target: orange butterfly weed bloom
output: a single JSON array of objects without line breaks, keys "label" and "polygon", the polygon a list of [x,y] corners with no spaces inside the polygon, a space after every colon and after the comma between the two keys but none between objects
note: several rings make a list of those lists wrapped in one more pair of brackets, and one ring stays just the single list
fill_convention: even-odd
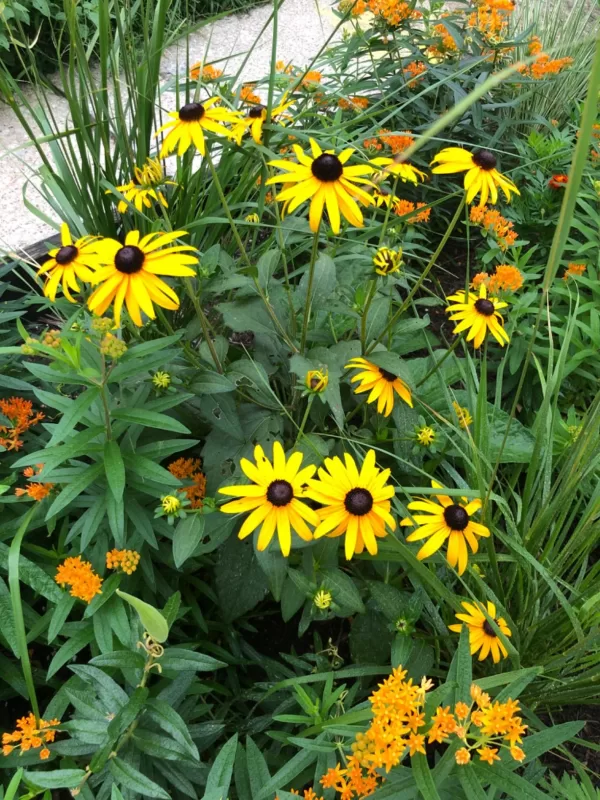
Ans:
[{"label": "orange butterfly weed bloom", "polygon": [[41,760],[47,759],[51,754],[49,749],[43,745],[54,741],[57,732],[55,728],[61,724],[59,719],[46,720],[40,719],[38,726],[34,715],[31,711],[28,715],[17,720],[16,727],[12,733],[6,733],[2,734],[3,755],[8,757],[17,746],[22,754],[32,749],[42,748],[39,754]]},{"label": "orange butterfly weed bloom", "polygon": [[190,504],[190,509],[198,509],[202,507],[204,498],[206,493],[206,479],[201,469],[201,461],[197,458],[184,458],[182,457],[171,463],[167,468],[174,476],[183,481],[190,479],[192,484],[176,491],[185,494]]},{"label": "orange butterfly weed bloom", "polygon": [[565,188],[568,183],[568,175],[564,174],[556,174],[551,177],[548,182],[548,187],[556,190],[560,189]]},{"label": "orange butterfly weed bloom", "polygon": [[58,566],[55,581],[63,588],[69,585],[71,596],[78,598],[89,604],[97,594],[101,594],[102,578],[95,573],[92,567],[91,563],[82,560],[81,556],[67,558],[62,564]]},{"label": "orange butterfly weed bloom", "polygon": [[130,575],[136,571],[138,564],[140,560],[140,556],[138,552],[133,550],[122,550],[114,549],[106,553],[106,565],[108,569],[121,569],[125,574]]},{"label": "orange butterfly weed bloom", "polygon": [[390,147],[394,155],[403,152],[414,143],[414,136],[409,131],[405,131],[400,134],[391,134],[388,130],[383,129],[378,132],[379,138],[382,143]]},{"label": "orange butterfly weed bloom", "polygon": [[[15,489],[15,496],[21,496],[26,495],[40,503],[44,498],[48,496],[51,491],[54,487],[54,484],[48,483],[31,482],[24,488],[19,487]],[[44,464],[37,464],[36,467],[27,467],[23,470],[23,474],[26,478],[30,479],[40,474]]]},{"label": "orange butterfly weed bloom", "polygon": [[356,96],[346,98],[339,98],[338,103],[339,108],[346,110],[363,110],[367,108],[369,104],[368,98],[364,97]]},{"label": "orange butterfly weed bloom", "polygon": [[413,61],[406,65],[403,70],[404,75],[407,81],[407,86],[410,88],[414,88],[423,78],[424,74],[427,70],[427,67],[424,62],[418,61]]},{"label": "orange butterfly weed bloom", "polygon": [[199,80],[201,76],[203,81],[208,82],[216,80],[223,75],[223,71],[216,68],[212,64],[203,65],[202,62],[196,62],[190,69],[190,78],[193,80]]},{"label": "orange butterfly weed bloom", "polygon": [[23,446],[23,442],[19,437],[31,427],[37,424],[44,418],[44,414],[40,412],[34,413],[32,402],[19,397],[14,397],[7,399],[0,399],[0,412],[10,421],[10,425],[0,425],[0,445],[7,450],[18,450]]},{"label": "orange butterfly weed bloom", "polygon": [[514,229],[513,223],[505,218],[495,209],[491,209],[485,206],[472,206],[470,212],[470,221],[478,225],[487,232],[493,235],[500,248],[504,251],[514,244],[518,238],[518,234]]},{"label": "orange butterfly weed bloom", "polygon": [[516,291],[523,286],[524,280],[522,273],[516,267],[509,265],[498,265],[494,274],[490,275],[484,272],[477,273],[474,277],[471,283],[471,288],[478,289],[484,283],[488,289],[489,293],[496,295],[499,291]]},{"label": "orange butterfly weed bloom", "polygon": [[574,263],[570,262],[565,270],[563,277],[563,281],[567,281],[571,277],[581,276],[586,270],[586,265],[582,263]]}]

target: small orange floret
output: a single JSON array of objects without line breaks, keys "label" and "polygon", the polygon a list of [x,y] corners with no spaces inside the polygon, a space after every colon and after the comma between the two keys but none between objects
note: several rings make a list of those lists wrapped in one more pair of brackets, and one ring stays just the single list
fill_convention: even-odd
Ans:
[{"label": "small orange floret", "polygon": [[0,425],[0,445],[7,450],[19,450],[23,445],[23,441],[18,437],[31,427],[37,424],[44,418],[44,413],[34,413],[32,402],[19,397],[13,397],[8,399],[0,399],[0,412],[9,419],[10,425]]},{"label": "small orange floret", "polygon": [[[11,733],[2,734],[3,755],[8,756],[14,750],[17,743],[22,753],[34,749],[41,748],[44,743],[53,742],[56,734],[56,726],[60,725],[60,720],[56,719],[48,720],[39,719],[39,726],[32,712],[17,720],[16,729]],[[40,759],[45,760],[51,755],[50,751],[46,746],[39,753]]]},{"label": "small orange floret", "polygon": [[106,566],[110,569],[119,569],[130,576],[137,568],[140,558],[139,553],[133,550],[120,550],[114,549],[106,553]]},{"label": "small orange floret", "polygon": [[582,263],[576,263],[570,262],[563,275],[563,280],[566,281],[571,277],[579,276],[583,274],[586,270],[586,265]]},{"label": "small orange floret", "polygon": [[557,190],[563,188],[565,188],[568,183],[568,175],[564,174],[555,174],[549,179],[548,184],[549,188]]},{"label": "small orange floret", "polygon": [[55,578],[56,583],[62,587],[69,586],[71,596],[81,599],[89,604],[96,595],[101,593],[102,579],[94,572],[91,563],[82,560],[80,556],[66,558],[63,563],[58,566]]}]

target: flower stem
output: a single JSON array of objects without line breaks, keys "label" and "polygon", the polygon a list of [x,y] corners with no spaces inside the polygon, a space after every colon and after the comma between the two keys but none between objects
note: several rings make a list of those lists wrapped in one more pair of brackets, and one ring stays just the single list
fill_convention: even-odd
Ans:
[{"label": "flower stem", "polygon": [[185,278],[184,283],[187,292],[193,304],[202,329],[204,340],[208,347],[216,369],[218,373],[223,373],[223,368],[210,335],[209,325],[203,310],[199,299],[194,291],[193,287],[189,278]]},{"label": "flower stem", "polygon": [[312,296],[316,258],[318,250],[319,238],[319,227],[314,234],[309,267],[307,291],[305,305],[305,310],[302,329],[300,347],[300,353],[304,354],[305,350],[307,334],[312,302]]},{"label": "flower stem", "polygon": [[309,395],[307,404],[304,415],[299,428],[296,439],[295,446],[297,446],[300,440],[304,434],[304,428],[308,418],[314,399],[314,394]]},{"label": "flower stem", "polygon": [[377,279],[371,279],[369,283],[367,296],[361,318],[361,333],[360,337],[361,341],[361,352],[366,355],[367,318],[371,305],[376,293]]}]

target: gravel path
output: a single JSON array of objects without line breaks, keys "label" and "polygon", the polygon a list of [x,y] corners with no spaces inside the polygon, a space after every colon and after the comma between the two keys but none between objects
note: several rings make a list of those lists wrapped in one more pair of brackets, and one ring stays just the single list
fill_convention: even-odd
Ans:
[{"label": "gravel path", "polygon": [[[38,207],[51,219],[57,220],[57,216],[41,197],[35,186],[39,184],[37,173],[42,163],[36,149],[27,146],[28,136],[13,112],[8,106],[0,104],[0,186],[4,187],[9,206],[0,217],[0,251],[18,252],[45,237],[56,233],[57,229],[45,223],[27,209],[23,195],[24,188],[28,202]],[[272,43],[272,25],[263,33],[258,46],[253,45],[266,23],[272,10],[272,2],[248,12],[225,18],[203,28],[189,37],[190,63],[197,61],[221,62],[217,65],[227,73],[235,73],[249,51],[250,55],[242,74],[243,81],[259,78],[268,73]],[[304,67],[318,51],[331,34],[337,22],[326,0],[285,0],[279,12],[278,58]],[[165,50],[160,76],[165,80],[185,70],[185,39]],[[68,120],[68,106],[61,97],[52,97],[52,107],[56,120],[62,124]],[[35,105],[35,97],[32,91],[29,98]]]}]

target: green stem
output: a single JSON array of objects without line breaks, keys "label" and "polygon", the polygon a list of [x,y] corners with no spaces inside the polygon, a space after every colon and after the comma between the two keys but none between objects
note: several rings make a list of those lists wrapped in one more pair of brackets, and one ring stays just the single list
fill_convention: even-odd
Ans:
[{"label": "green stem", "polygon": [[392,317],[389,325],[372,344],[365,355],[367,355],[381,342],[387,331],[400,317],[404,312],[423,283],[429,273],[435,264],[440,254],[444,248],[453,230],[461,216],[466,199],[464,194],[462,199],[445,233],[422,274],[413,287],[405,300]]},{"label": "green stem", "polygon": [[437,371],[448,357],[454,352],[461,341],[463,337],[457,336],[451,347],[447,350],[443,356],[427,373],[421,381],[415,385],[415,389],[419,388],[422,385]]},{"label": "green stem", "polygon": [[300,347],[300,353],[304,355],[311,309],[315,267],[319,241],[319,227],[314,234],[309,267],[307,291],[305,305],[305,310],[302,329]]},{"label": "green stem", "polygon": [[361,319],[361,352],[366,355],[367,318],[371,305],[376,293],[377,280],[372,278],[369,283],[368,292]]},{"label": "green stem", "polygon": [[109,405],[106,393],[106,387],[108,375],[106,369],[106,362],[104,354],[101,354],[102,364],[102,383],[100,387],[100,391],[104,414],[107,440],[112,440],[112,430]]},{"label": "green stem", "polygon": [[216,369],[218,373],[223,373],[223,368],[210,335],[209,325],[203,310],[199,299],[194,291],[190,278],[185,278],[184,283],[187,292],[193,304],[202,329],[204,340],[208,347]]},{"label": "green stem", "polygon": [[314,399],[314,394],[309,395],[307,404],[303,418],[300,425],[296,439],[295,446],[297,446],[300,440],[304,434],[304,428],[308,418]]}]

